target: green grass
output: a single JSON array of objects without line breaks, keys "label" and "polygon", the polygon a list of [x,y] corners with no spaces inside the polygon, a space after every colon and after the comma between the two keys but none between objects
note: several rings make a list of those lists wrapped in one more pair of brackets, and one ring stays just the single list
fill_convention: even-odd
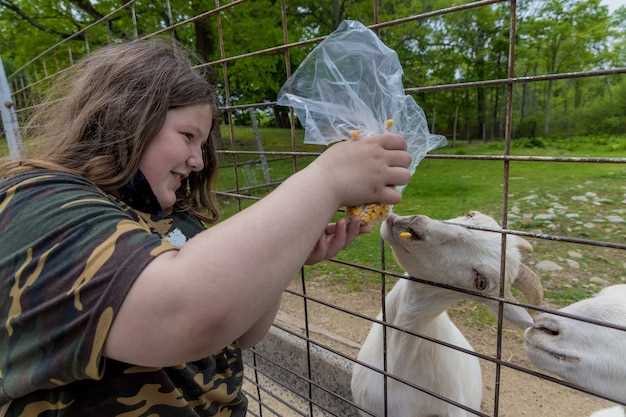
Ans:
[{"label": "green grass", "polygon": [[[588,239],[626,243],[626,225],[595,221],[610,215],[626,216],[626,164],[589,164],[522,162],[510,162],[509,201],[510,228]],[[452,160],[427,159],[420,164],[395,211],[400,214],[422,214],[441,219],[459,216],[470,210],[477,210],[501,219],[504,169],[502,161]],[[590,280],[595,277],[611,283],[626,281],[626,251],[590,247],[543,240],[532,240],[535,250],[530,259],[531,265],[542,260],[552,260],[562,265],[570,258],[568,252],[573,250],[582,253],[578,269],[568,267],[556,274],[542,274],[548,300],[556,305],[562,305],[585,297],[600,288]],[[581,137],[523,139],[513,141],[512,155],[626,157],[626,136],[585,136]],[[307,276],[315,276],[344,284],[348,290],[359,290],[362,286],[380,282],[380,275],[327,262],[307,268]],[[232,191],[237,187],[257,186],[265,181],[259,163],[239,168],[235,176],[234,156],[222,154],[217,190]],[[289,129],[263,128],[260,132],[265,150],[321,152],[325,147],[303,144],[303,131],[294,131],[294,147]],[[360,238],[338,255],[339,259],[375,267],[381,266],[379,233],[373,232]],[[437,154],[487,155],[502,154],[502,142],[480,143],[457,142],[457,146],[434,150]],[[234,138],[230,140],[230,126],[222,126],[222,149],[257,150],[252,129],[247,127],[234,127]],[[284,179],[295,171],[293,157],[269,162],[272,181]],[[536,215],[545,213],[554,208],[554,202],[568,207],[552,221],[534,219]],[[222,218],[227,218],[240,208],[235,199],[221,199]],[[577,202],[571,199],[592,191],[604,200],[598,205]],[[387,247],[385,269],[401,272]],[[311,162],[313,157],[297,157],[296,169],[301,169]],[[248,192],[251,196],[262,197],[271,189],[267,187]],[[258,159],[259,155],[238,155],[238,163]],[[0,140],[0,157],[8,154],[6,143]],[[482,321],[483,311],[476,310],[477,321]],[[579,218],[567,218],[566,212],[577,213]],[[241,201],[241,208],[250,205],[252,201]],[[268,156],[270,160],[280,157]]]},{"label": "green grass", "polygon": [[[511,162],[509,177],[509,209],[516,207],[520,215],[510,212],[511,227],[516,229],[582,238],[626,243],[626,224],[598,224],[591,230],[576,222],[587,223],[600,216],[606,216],[623,209],[622,217],[626,219],[626,187],[626,164],[591,164],[524,162]],[[395,211],[400,214],[423,214],[442,219],[459,216],[470,210],[477,210],[501,219],[504,169],[502,161],[452,160],[426,159],[420,164]],[[589,247],[543,240],[532,240],[535,250],[529,261],[552,260],[560,264],[564,264],[568,251],[575,250],[584,253],[579,270],[567,269],[555,276],[546,273],[542,277],[547,285],[547,299],[558,306],[582,298],[598,288],[593,284],[589,284],[589,278],[599,277],[610,282],[619,282],[626,277],[626,256],[623,251]],[[626,156],[626,136],[583,137],[527,139],[515,140],[511,151],[512,155],[622,157]],[[380,281],[380,275],[326,262],[309,268],[310,276],[321,276],[334,283],[339,282],[354,290]],[[338,255],[339,259],[377,267],[381,266],[379,233],[371,233],[360,238]],[[441,154],[488,155],[501,154],[503,150],[502,142],[466,144],[457,142],[457,146],[439,149],[433,152]],[[291,142],[289,129],[261,129],[265,150],[291,150]],[[533,219],[538,214],[546,213],[555,201],[578,214],[580,218],[572,219],[560,215],[551,222]],[[249,128],[236,128],[236,149],[255,149],[254,136]],[[293,173],[293,162],[289,160],[270,162],[270,172],[273,179],[283,178]],[[239,176],[240,187],[262,183],[262,174],[258,164],[256,169],[246,168],[248,174]],[[570,198],[592,191],[607,201],[598,206],[577,203]],[[235,185],[233,167],[220,172],[220,189],[233,189]],[[297,151],[324,151],[321,147],[301,145],[302,132],[297,131]],[[228,216],[237,210],[237,204],[231,201],[224,204],[223,216]],[[387,247],[387,269],[399,271]],[[313,158],[298,158],[298,168],[304,167]],[[239,161],[259,158],[245,155]],[[252,195],[261,196],[267,193],[266,189]],[[568,283],[571,279],[578,279],[573,285]],[[252,203],[244,202],[244,207]]]}]

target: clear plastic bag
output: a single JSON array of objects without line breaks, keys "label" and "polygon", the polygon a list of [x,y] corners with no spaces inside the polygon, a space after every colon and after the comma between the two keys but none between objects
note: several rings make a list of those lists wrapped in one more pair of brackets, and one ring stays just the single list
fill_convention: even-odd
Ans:
[{"label": "clear plastic bag", "polygon": [[390,131],[402,134],[407,142],[408,151],[413,157],[410,169],[412,175],[419,163],[430,150],[447,144],[444,136],[430,134],[424,113],[411,96],[405,95],[402,80],[403,71],[396,53],[382,42],[375,33],[359,22],[346,20],[308,55],[296,71],[285,83],[278,94],[278,104],[292,107],[305,130],[305,143],[325,145],[350,138],[352,131],[359,131],[362,138],[385,132],[385,120],[393,119],[393,126]]}]

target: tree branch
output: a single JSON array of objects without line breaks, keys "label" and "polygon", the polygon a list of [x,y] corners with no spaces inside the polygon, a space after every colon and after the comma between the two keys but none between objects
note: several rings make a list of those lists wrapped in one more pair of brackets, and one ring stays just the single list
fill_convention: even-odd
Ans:
[{"label": "tree branch", "polygon": [[[10,10],[23,20],[30,24],[32,26],[41,31],[64,38],[70,37],[73,34],[69,33],[61,32],[47,26],[43,25],[36,20],[32,17],[27,14],[15,4],[8,0],[0,0],[0,6],[4,6]],[[79,39],[82,39],[82,34],[79,35]]]}]

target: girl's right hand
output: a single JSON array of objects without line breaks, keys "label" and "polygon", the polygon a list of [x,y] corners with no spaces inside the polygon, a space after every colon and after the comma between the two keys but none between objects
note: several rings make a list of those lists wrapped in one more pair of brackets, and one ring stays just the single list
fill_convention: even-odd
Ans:
[{"label": "girl's right hand", "polygon": [[356,206],[369,203],[396,204],[400,201],[400,193],[393,187],[407,184],[410,178],[410,172],[408,168],[411,162],[411,156],[406,150],[406,143],[402,136],[391,133],[385,133],[381,135],[375,135],[357,140],[351,140],[338,143],[332,146],[318,157],[309,167],[316,169],[323,175],[328,185],[332,190],[339,206]]}]

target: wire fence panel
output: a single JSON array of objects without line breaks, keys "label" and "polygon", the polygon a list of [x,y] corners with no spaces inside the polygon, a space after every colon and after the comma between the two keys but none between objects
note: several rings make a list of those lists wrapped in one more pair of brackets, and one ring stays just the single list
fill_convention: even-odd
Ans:
[{"label": "wire fence panel", "polygon": [[[487,154],[435,153],[426,156],[428,163],[474,164],[499,164],[498,178],[489,178],[499,202],[499,228],[447,223],[491,235],[499,235],[499,292],[496,296],[401,273],[388,263],[389,256],[382,237],[373,244],[377,252],[370,263],[335,258],[319,269],[305,267],[284,294],[301,314],[299,323],[277,320],[273,330],[300,342],[304,353],[296,370],[287,366],[291,361],[271,355],[257,347],[249,350],[244,390],[250,401],[249,415],[304,416],[341,415],[326,402],[336,401],[356,415],[390,415],[390,390],[401,385],[451,405],[455,413],[465,411],[467,415],[490,416],[534,415],[528,404],[519,404],[517,411],[502,402],[503,391],[517,389],[507,385],[511,372],[536,379],[535,385],[546,383],[626,406],[626,399],[562,380],[529,365],[528,361],[505,356],[507,340],[516,340],[504,326],[504,309],[513,306],[619,332],[626,332],[626,325],[565,312],[553,307],[520,302],[506,297],[508,251],[513,237],[527,238],[539,245],[567,244],[579,250],[614,250],[620,254],[605,263],[612,265],[622,260],[626,272],[626,233],[617,208],[613,217],[616,240],[580,233],[562,233],[548,223],[538,223],[539,230],[525,227],[537,219],[527,219],[519,212],[518,199],[513,199],[516,168],[523,166],[538,170],[554,166],[579,168],[590,164],[624,170],[626,157],[603,156],[592,152],[585,156],[514,154],[515,128],[525,128],[524,107],[538,97],[527,98],[527,86],[539,83],[577,82],[604,77],[623,77],[626,65],[529,75],[529,70],[518,75],[519,43],[529,40],[520,36],[521,5],[515,0],[483,0],[424,11],[392,6],[405,12],[401,17],[383,12],[385,1],[375,0],[349,12],[368,20],[367,25],[384,39],[386,35],[407,45],[407,50],[418,54],[423,46],[413,44],[404,31],[420,31],[420,25],[432,24],[435,29],[445,19],[486,10],[498,10],[500,26],[491,29],[502,32],[506,54],[497,59],[502,69],[495,78],[468,80],[454,73],[454,80],[434,77],[432,85],[406,84],[405,92],[414,96],[420,104],[439,94],[454,94],[456,111],[446,113],[455,120],[436,120],[438,112],[435,104],[430,108],[431,126],[452,126],[453,141],[471,142],[470,129],[475,129],[486,143],[488,134],[503,139],[495,152]],[[224,179],[216,193],[227,216],[241,210],[266,194],[319,155],[320,149],[302,144],[302,132],[292,110],[277,107],[271,88],[246,85],[241,74],[252,69],[266,75],[278,72],[288,78],[309,50],[327,37],[321,23],[303,30],[290,19],[317,19],[313,9],[300,1],[280,0],[261,10],[256,2],[241,0],[222,2],[216,0],[202,10],[170,0],[159,1],[160,16],[149,15],[144,1],[130,0],[34,56],[10,73],[11,99],[22,130],[31,114],[43,106],[62,105],[62,101],[41,103],[47,86],[93,49],[111,42],[166,36],[202,50],[197,68],[209,67],[215,73],[224,139],[218,146]],[[387,296],[391,285],[402,280],[488,302],[496,307],[496,320],[482,326],[494,330],[495,344],[489,353],[469,349],[392,322],[388,316]],[[481,361],[493,379],[481,408],[476,409],[425,386],[421,386],[390,370],[389,341],[398,333]],[[371,275],[380,286],[368,302],[370,307],[379,304],[380,315],[375,318],[343,304],[340,296],[331,301],[312,292],[317,289],[316,275],[343,273]],[[320,353],[379,374],[383,393],[381,414],[365,408],[350,396],[349,369],[340,370],[342,384],[330,389],[328,380],[318,374]],[[358,347],[328,330],[334,326],[329,319],[322,328],[311,319],[322,308],[369,325],[382,327],[382,366],[377,366],[355,359]],[[267,39],[238,39],[238,18],[249,11],[261,22],[273,22],[275,27],[257,28],[271,32]],[[481,117],[481,127],[460,118],[465,103],[485,101],[487,93],[495,108],[489,124]],[[266,142],[275,126],[288,131],[284,143]],[[570,197],[575,201],[604,204],[594,191]],[[200,32],[211,38],[215,48],[197,46]],[[408,81],[415,80],[412,67],[404,73]],[[352,7],[345,2],[332,2],[334,6]],[[593,223],[583,223],[581,228],[593,229]],[[475,28],[466,27],[463,31],[481,32]],[[521,198],[532,204],[532,195]],[[552,208],[564,207],[555,201]],[[548,115],[543,126],[548,131]],[[437,40],[445,46],[447,38]]]}]

